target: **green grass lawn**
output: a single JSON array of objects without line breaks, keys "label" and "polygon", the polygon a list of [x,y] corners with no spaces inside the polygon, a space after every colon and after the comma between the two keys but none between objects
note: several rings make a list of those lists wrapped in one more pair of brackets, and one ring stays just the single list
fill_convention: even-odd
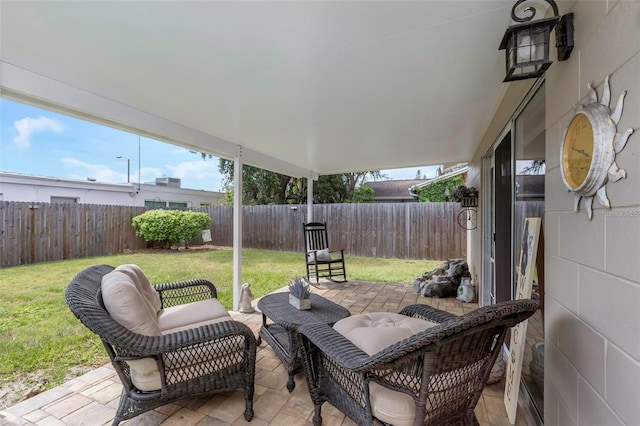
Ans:
[{"label": "green grass lawn", "polygon": [[[104,263],[114,266],[126,263],[136,263],[146,272],[152,283],[157,283],[202,278],[212,281],[217,286],[219,299],[230,310],[232,299],[232,250],[187,250],[170,252],[163,251],[126,254],[60,261],[5,268],[0,273],[0,388],[11,381],[19,380],[29,382],[46,379],[48,388],[59,385],[74,367],[97,367],[109,361],[98,338],[87,330],[71,313],[65,303],[63,293],[66,286],[75,274],[87,266]],[[282,287],[294,278],[306,275],[302,254],[297,253],[247,249],[243,251],[242,282],[249,282],[255,299]],[[425,271],[435,268],[439,262],[435,261],[366,258],[346,256],[347,277],[351,280],[410,283]]]}]

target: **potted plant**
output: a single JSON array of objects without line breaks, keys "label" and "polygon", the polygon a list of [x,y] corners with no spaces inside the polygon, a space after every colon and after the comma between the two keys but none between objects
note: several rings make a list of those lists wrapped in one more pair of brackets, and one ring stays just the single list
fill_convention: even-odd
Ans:
[{"label": "potted plant", "polygon": [[310,291],[309,284],[305,282],[302,278],[298,278],[289,284],[289,302],[299,310],[307,310],[311,308]]}]

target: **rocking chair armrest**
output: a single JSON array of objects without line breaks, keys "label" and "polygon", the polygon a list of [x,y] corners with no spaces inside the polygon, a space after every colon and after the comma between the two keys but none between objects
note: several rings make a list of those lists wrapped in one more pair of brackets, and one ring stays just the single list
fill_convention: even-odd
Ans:
[{"label": "rocking chair armrest", "polygon": [[458,316],[454,314],[423,304],[412,304],[402,309],[399,313],[406,316],[422,319],[438,323],[443,323],[458,318]]},{"label": "rocking chair armrest", "polygon": [[163,283],[154,285],[155,290],[157,291],[161,299],[163,308],[213,298],[217,298],[217,291],[215,285],[209,281],[204,279],[194,279],[185,281]]},{"label": "rocking chair armrest", "polygon": [[245,338],[245,344],[248,350],[255,350],[256,344],[256,340],[254,335],[250,328],[244,324],[233,320],[204,325],[196,328],[184,330],[160,336],[144,336],[127,330],[127,332],[123,339],[116,341],[109,339],[111,343],[120,348],[125,352],[138,358],[151,357],[186,348],[208,342],[212,342],[234,336],[240,336]]}]

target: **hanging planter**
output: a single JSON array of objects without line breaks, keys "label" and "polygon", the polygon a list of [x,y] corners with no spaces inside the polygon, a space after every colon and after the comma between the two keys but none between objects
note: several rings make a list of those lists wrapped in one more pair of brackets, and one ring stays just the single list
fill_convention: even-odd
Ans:
[{"label": "hanging planter", "polygon": [[452,196],[453,200],[460,203],[461,207],[467,208],[468,207],[477,207],[478,203],[478,190],[474,187],[467,187],[463,185],[457,187]]}]

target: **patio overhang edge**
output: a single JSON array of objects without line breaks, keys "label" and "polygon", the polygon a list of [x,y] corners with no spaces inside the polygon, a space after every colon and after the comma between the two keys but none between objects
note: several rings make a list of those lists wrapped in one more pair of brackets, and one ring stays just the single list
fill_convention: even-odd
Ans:
[{"label": "patio overhang edge", "polygon": [[[198,152],[202,152],[227,159],[234,159],[242,145],[197,130],[129,106],[116,101],[61,82],[0,60],[0,93],[4,98],[17,101],[103,125],[187,148]],[[316,174],[314,170],[309,170],[246,147],[241,148],[243,163],[298,178]]]}]

